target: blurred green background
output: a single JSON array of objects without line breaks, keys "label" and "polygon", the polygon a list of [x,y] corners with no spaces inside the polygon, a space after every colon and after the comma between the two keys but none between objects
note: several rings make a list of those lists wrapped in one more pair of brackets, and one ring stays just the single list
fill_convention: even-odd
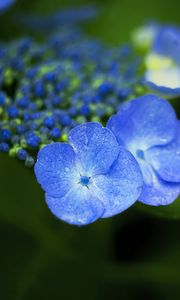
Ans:
[{"label": "blurred green background", "polygon": [[[0,235],[1,239],[0,252],[0,300],[28,300],[73,299],[77,300],[126,299],[180,299],[180,200],[167,207],[152,208],[138,204],[118,216],[97,222],[86,227],[78,228],[64,224],[55,218],[47,208],[44,199],[44,195],[36,181],[32,170],[26,169],[17,161],[1,154],[0,159],[0,198]],[[118,0],[90,1],[99,5],[101,12],[100,16],[85,24],[85,29],[88,33],[112,44],[128,41],[131,30],[136,27],[151,19],[164,22],[180,23],[180,0],[163,1],[165,0],[138,1]],[[0,17],[0,35],[2,39],[6,38],[11,39],[26,32],[25,28],[19,26],[16,17],[20,12],[25,16],[30,12],[45,14],[53,12],[60,8],[88,3],[87,1],[53,0],[20,0],[6,14]]]}]

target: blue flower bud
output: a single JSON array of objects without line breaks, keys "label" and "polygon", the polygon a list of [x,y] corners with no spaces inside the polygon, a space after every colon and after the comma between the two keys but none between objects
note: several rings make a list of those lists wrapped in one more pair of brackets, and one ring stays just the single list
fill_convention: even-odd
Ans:
[{"label": "blue flower bud", "polygon": [[59,105],[62,101],[62,99],[58,96],[54,96],[52,99],[52,104],[56,106],[57,105]]},{"label": "blue flower bud", "polygon": [[10,106],[8,109],[8,114],[10,118],[17,118],[17,117],[19,113],[18,109],[14,106]]},{"label": "blue flower bud", "polygon": [[8,152],[10,147],[9,146],[8,144],[3,142],[4,143],[0,143],[0,152],[4,153]]},{"label": "blue flower bud", "polygon": [[44,86],[42,82],[38,81],[38,83],[37,81],[34,87],[34,91],[36,96],[42,98],[40,97],[44,97],[45,93],[45,91]]},{"label": "blue flower bud", "polygon": [[88,105],[83,105],[80,110],[80,113],[85,116],[86,116],[90,113],[90,109]]},{"label": "blue flower bud", "polygon": [[109,82],[105,82],[101,84],[98,89],[100,95],[105,96],[108,94],[113,92],[114,88],[113,84]]},{"label": "blue flower bud", "polygon": [[25,160],[26,159],[28,155],[27,151],[23,149],[19,149],[17,153],[17,155],[18,159],[23,160]]},{"label": "blue flower bud", "polygon": [[12,132],[8,129],[1,129],[0,132],[0,140],[2,141],[6,141],[10,140],[11,136],[12,136]]},{"label": "blue flower bud", "polygon": [[5,98],[5,94],[2,92],[0,92],[0,106],[4,106],[6,97]]},{"label": "blue flower bud", "polygon": [[50,136],[55,139],[59,138],[61,135],[61,130],[58,128],[57,127],[53,128],[50,132]]},{"label": "blue flower bud", "polygon": [[17,104],[19,107],[24,109],[28,107],[29,101],[30,100],[26,98],[22,98],[17,100]]},{"label": "blue flower bud", "polygon": [[49,72],[45,74],[44,79],[51,82],[51,81],[55,81],[56,78],[56,74],[52,72]]},{"label": "blue flower bud", "polygon": [[44,125],[51,129],[52,128],[54,127],[55,123],[55,121],[53,117],[51,116],[49,116],[45,118],[43,124],[44,122]]},{"label": "blue flower bud", "polygon": [[37,148],[39,145],[41,141],[40,137],[38,137],[38,136],[34,134],[35,135],[29,135],[29,137],[27,139],[27,145],[33,148]]},{"label": "blue flower bud", "polygon": [[22,134],[26,131],[26,126],[22,124],[21,125],[17,125],[16,128],[17,133]]},{"label": "blue flower bud", "polygon": [[62,115],[60,118],[60,120],[59,120],[61,125],[66,126],[70,125],[71,124],[71,120],[70,116],[66,115]]}]

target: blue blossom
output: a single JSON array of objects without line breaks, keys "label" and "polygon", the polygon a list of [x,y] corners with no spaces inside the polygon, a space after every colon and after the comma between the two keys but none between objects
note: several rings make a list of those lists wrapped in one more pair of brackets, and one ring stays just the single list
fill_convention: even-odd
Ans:
[{"label": "blue blossom", "polygon": [[168,68],[164,68],[156,70],[147,70],[145,76],[145,82],[150,89],[155,91],[160,94],[168,97],[179,96],[180,94],[180,68],[175,67],[172,67]]},{"label": "blue blossom", "polygon": [[159,26],[159,27],[154,36],[150,50],[145,60],[147,70],[145,74],[145,82],[151,90],[155,90],[161,94],[171,96],[176,96],[180,95],[180,28],[173,26]]},{"label": "blue blossom", "polygon": [[180,64],[180,28],[179,28],[175,26],[163,26],[158,32],[155,37],[153,43],[152,47],[152,51],[162,56],[168,57],[178,64]]},{"label": "blue blossom", "polygon": [[118,113],[110,118],[108,122],[107,127],[112,130],[121,145],[125,145],[127,148],[134,156],[138,162],[143,175],[144,183],[139,200],[144,203],[157,206],[169,204],[177,198],[180,192],[180,124],[173,109],[169,103],[165,100],[153,95],[146,95],[124,104]]},{"label": "blue blossom", "polygon": [[9,148],[8,155],[19,158],[18,149],[27,150],[28,156],[24,161],[25,165],[31,166],[33,161],[30,157],[35,160],[38,152],[41,147],[54,141],[66,141],[69,131],[77,125],[88,121],[105,123],[110,116],[118,110],[120,104],[136,94],[136,83],[140,81],[137,63],[138,59],[129,46],[115,47],[109,47],[96,39],[88,37],[76,26],[73,25],[60,28],[56,34],[50,34],[44,42],[40,43],[27,36],[11,42],[1,42],[0,57],[0,113],[1,117],[0,124],[0,142],[6,142]]},{"label": "blue blossom", "polygon": [[100,218],[106,218],[120,213],[132,205],[137,199],[141,192],[142,180],[142,174],[136,161],[130,152],[123,147],[118,145],[116,138],[110,130],[103,127],[98,123],[90,122],[77,126],[69,132],[69,144],[57,142],[47,145],[39,151],[35,168],[35,173],[38,181],[46,193],[46,201],[48,206],[54,215],[60,219],[71,224],[78,225],[85,225],[91,223]]}]

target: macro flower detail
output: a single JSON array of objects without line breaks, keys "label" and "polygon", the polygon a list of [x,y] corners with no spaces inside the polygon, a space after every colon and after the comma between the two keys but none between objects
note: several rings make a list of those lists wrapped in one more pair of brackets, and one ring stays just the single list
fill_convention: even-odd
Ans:
[{"label": "macro flower detail", "polygon": [[[77,125],[87,122],[98,122],[105,124],[111,115],[116,113],[120,104],[130,98],[132,94],[136,95],[136,84],[140,84],[139,67],[138,58],[129,45],[112,47],[104,44],[101,40],[87,36],[80,27],[75,24],[67,26],[62,25],[56,33],[46,33],[46,39],[40,43],[34,37],[19,38],[11,43],[2,41],[0,45],[0,151],[18,159],[26,166],[32,167],[38,152],[43,146],[53,142],[62,142],[67,141],[68,132]],[[73,11],[62,11],[62,21],[69,14],[69,21],[84,19],[93,13],[93,7],[87,7],[74,12],[74,18],[72,18]],[[26,159],[20,159],[19,150],[27,150]],[[87,9],[87,15],[83,14]]]},{"label": "macro flower detail", "polygon": [[144,182],[141,194],[139,200],[144,203],[156,206],[169,204],[177,198],[180,192],[180,145],[179,122],[173,109],[169,103],[165,100],[153,95],[146,95],[139,98],[135,99],[128,103],[124,104],[118,113],[109,119],[107,126],[115,135],[120,145],[124,144],[127,148],[134,156],[138,162],[143,175]]},{"label": "macro flower detail", "polygon": [[167,68],[156,70],[150,70],[146,71],[145,80],[150,89],[155,90],[159,92],[164,95],[170,96],[171,97],[175,96],[180,95],[180,67],[179,69],[175,67],[170,67],[172,68]]},{"label": "macro flower detail", "polygon": [[102,127],[99,123],[90,122],[77,126],[69,132],[69,144],[58,142],[47,145],[39,151],[37,161],[35,165],[35,173],[38,181],[46,193],[46,201],[48,206],[54,215],[60,219],[71,224],[78,225],[85,225],[93,222],[98,219],[112,216],[118,214],[134,204],[141,192],[142,182],[142,175],[140,170],[138,164],[131,153],[123,147],[119,145],[113,133],[107,128]]},{"label": "macro flower detail", "polygon": [[155,90],[161,92],[161,94],[173,96],[174,95],[180,95],[180,29],[172,26],[164,26],[158,30],[153,41],[152,46],[152,52],[147,56],[146,63],[148,69],[146,73],[145,78],[150,87]]},{"label": "macro flower detail", "polygon": [[166,95],[170,97],[180,95],[180,28],[173,26],[164,26],[157,24],[150,24],[145,26],[135,31],[133,39],[134,44],[138,46],[140,49],[144,47],[146,51],[145,60],[145,65],[146,69],[144,77],[146,85],[152,90],[156,91],[162,95]]},{"label": "macro flower detail", "polygon": [[145,75],[145,79],[148,85],[151,89],[156,90],[162,94],[166,95],[171,97],[180,95],[180,54],[179,56],[180,48],[180,31],[175,28],[167,27],[161,29],[159,33],[154,40],[152,48],[152,52],[147,56],[146,61],[147,70]]}]

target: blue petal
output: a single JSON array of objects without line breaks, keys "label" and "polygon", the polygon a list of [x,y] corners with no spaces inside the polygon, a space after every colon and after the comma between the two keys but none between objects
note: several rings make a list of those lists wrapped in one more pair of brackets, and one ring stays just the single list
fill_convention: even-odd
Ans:
[{"label": "blue petal", "polygon": [[57,198],[49,196],[49,194],[46,194],[46,201],[48,206],[54,215],[58,218],[70,224],[79,225],[86,225],[93,222],[102,216],[104,209],[104,205],[97,199],[93,196],[91,194],[87,188],[80,186],[75,188],[69,191],[65,196],[61,198]]},{"label": "blue petal", "polygon": [[154,205],[152,206],[166,205],[171,203],[178,197],[180,190],[180,184],[173,183],[162,180],[154,170],[150,164],[144,160],[138,160],[143,176],[144,182],[141,194],[139,198],[139,201],[144,203],[145,204]]},{"label": "blue petal", "polygon": [[125,210],[135,203],[139,196],[141,192],[141,188],[143,184],[142,179],[142,175],[137,162],[136,161],[129,151],[127,151],[124,147],[120,147],[119,156],[112,166],[107,174],[103,175],[97,175],[92,178],[93,182],[91,187],[90,185],[90,190],[92,194],[103,202],[105,207],[103,218],[112,216],[117,214]]},{"label": "blue petal", "polygon": [[165,146],[154,147],[149,149],[145,154],[146,159],[150,162],[153,167],[162,179],[166,181],[179,182],[180,182],[180,124],[179,122],[178,132],[177,136],[175,140],[169,144]]},{"label": "blue petal", "polygon": [[154,41],[153,47],[153,51],[161,55],[167,56],[171,58],[177,62],[178,63],[180,63],[180,32],[179,28],[171,26],[172,27],[162,27],[162,28],[157,35]]},{"label": "blue petal", "polygon": [[145,204],[156,206],[163,205],[167,205],[172,203],[178,196],[180,192],[180,184],[173,183],[164,181],[154,173],[153,176],[151,185],[144,183],[143,187],[142,192],[139,198],[139,201]]},{"label": "blue petal", "polygon": [[176,68],[164,68],[166,69],[156,70],[150,70],[146,72],[145,77],[144,83],[152,90],[157,91],[160,95],[172,97],[180,95],[180,69]]},{"label": "blue petal", "polygon": [[161,99],[156,96],[152,95],[146,95],[131,101],[123,105],[122,108],[117,115],[112,116],[109,120],[107,125],[109,129],[111,129],[121,144],[122,140],[124,143],[133,154],[137,149],[145,150],[151,146],[167,144],[169,142],[174,138],[176,132],[177,124],[176,114],[171,106],[168,101]]},{"label": "blue petal", "polygon": [[39,151],[37,161],[35,165],[35,173],[38,181],[41,185],[44,191],[46,191],[50,196],[57,197],[61,197],[65,195],[73,186],[77,181],[77,172],[75,164],[75,154],[71,146],[67,144],[63,143],[54,143],[46,146]]},{"label": "blue petal", "polygon": [[117,141],[115,137],[112,132],[108,129],[103,127],[98,123],[89,122],[78,126],[71,130],[69,134],[69,141],[73,147],[81,163],[83,170],[83,172],[88,174],[91,176],[95,174],[100,174],[104,173],[108,171],[110,167],[117,157],[119,152],[119,146]]}]

